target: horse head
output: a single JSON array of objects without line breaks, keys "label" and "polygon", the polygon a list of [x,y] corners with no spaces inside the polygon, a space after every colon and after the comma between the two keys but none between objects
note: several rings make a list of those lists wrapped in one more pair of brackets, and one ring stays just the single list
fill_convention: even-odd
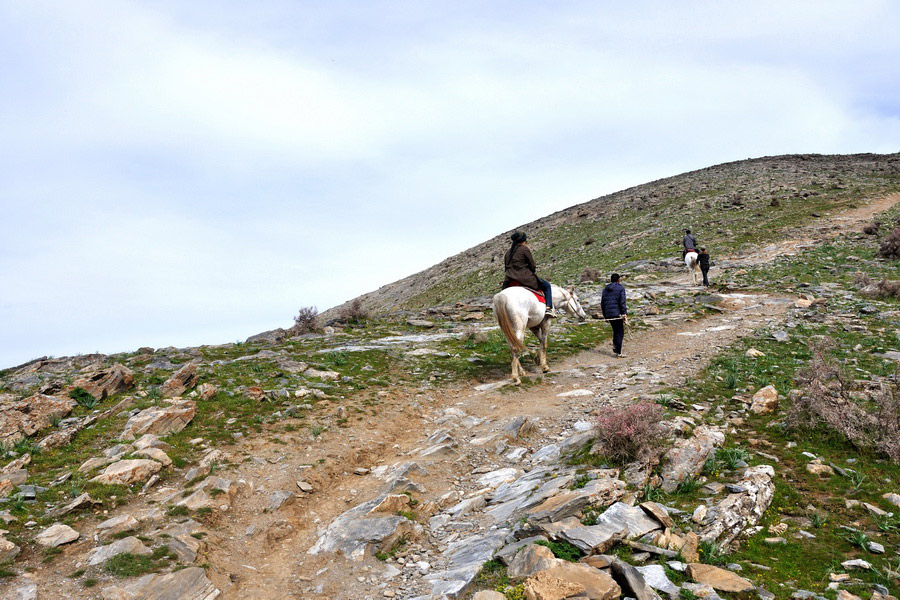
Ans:
[{"label": "horse head", "polygon": [[579,321],[584,321],[586,318],[586,314],[581,305],[574,290],[574,285],[570,289],[562,288],[559,289],[563,292],[563,303],[561,304],[561,308],[568,313],[574,316],[578,317]]}]

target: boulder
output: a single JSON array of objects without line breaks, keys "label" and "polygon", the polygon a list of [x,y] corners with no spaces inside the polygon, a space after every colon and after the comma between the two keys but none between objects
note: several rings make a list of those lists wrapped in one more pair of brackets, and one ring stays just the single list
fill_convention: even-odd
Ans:
[{"label": "boulder", "polygon": [[160,463],[164,467],[172,466],[172,460],[163,450],[153,447],[135,451],[134,455],[150,459]]},{"label": "boulder", "polygon": [[15,544],[6,539],[0,534],[0,563],[11,561],[20,553],[21,549]]},{"label": "boulder", "polygon": [[622,590],[622,594],[640,600],[659,600],[659,597],[650,586],[648,586],[640,572],[633,566],[620,560],[614,560],[610,566],[611,574]]},{"label": "boulder", "polygon": [[476,593],[472,598],[472,600],[506,600],[506,596],[500,592],[489,590],[483,590]]},{"label": "boulder", "polygon": [[666,577],[665,568],[661,565],[655,564],[653,565],[643,566],[636,567],[647,585],[656,590],[664,593],[671,597],[677,597],[679,594],[679,587]]},{"label": "boulder", "polygon": [[526,580],[523,589],[527,600],[561,600],[585,591],[585,589],[583,585],[560,579],[551,575],[546,571],[542,571]]},{"label": "boulder", "polygon": [[550,568],[556,565],[560,560],[556,558],[550,548],[543,545],[535,544],[530,544],[520,549],[511,560],[508,567],[507,572],[510,577],[517,578],[529,577],[539,572]]},{"label": "boulder", "polygon": [[432,584],[432,596],[440,598],[444,595],[454,598],[464,591],[479,574],[485,562],[492,559],[497,549],[502,547],[510,531],[502,528],[482,533],[478,533],[450,543],[444,554],[448,559],[446,570],[431,573],[424,578]]},{"label": "boulder", "polygon": [[755,587],[750,581],[730,571],[711,565],[700,563],[688,563],[686,574],[695,582],[709,585],[716,590],[730,592],[741,592],[753,590]]},{"label": "boulder", "polygon": [[138,482],[142,482],[148,479],[154,474],[161,470],[162,465],[154,460],[144,459],[131,459],[127,460],[121,460],[111,464],[99,475],[89,481],[101,483],[127,485]]},{"label": "boulder", "polygon": [[90,566],[99,565],[104,563],[111,558],[120,554],[147,555],[152,553],[151,549],[146,546],[139,540],[136,537],[130,536],[106,545],[95,548],[88,555],[87,559]]},{"label": "boulder", "polygon": [[115,364],[111,368],[95,371],[74,381],[70,389],[82,388],[98,400],[102,400],[109,396],[126,391],[134,386],[134,380],[133,371],[121,364]]},{"label": "boulder", "polygon": [[197,387],[197,392],[200,399],[205,401],[213,398],[218,392],[218,388],[215,384],[205,383]]},{"label": "boulder", "polygon": [[638,507],[631,506],[623,502],[617,502],[597,517],[598,524],[610,524],[619,530],[626,529],[629,540],[642,537],[648,533],[662,528],[662,524]]},{"label": "boulder", "polygon": [[745,469],[743,477],[737,487],[740,491],[729,495],[710,509],[706,520],[708,524],[699,534],[700,539],[706,541],[716,541],[723,545],[729,543],[746,528],[756,524],[770,504],[774,495],[775,486],[772,480],[775,471],[770,465],[760,465]]},{"label": "boulder", "polygon": [[97,525],[97,530],[99,541],[105,541],[118,534],[127,531],[136,529],[139,525],[139,521],[132,516],[126,514],[111,518]]},{"label": "boulder", "polygon": [[618,479],[610,477],[592,480],[584,488],[573,490],[568,490],[556,493],[528,511],[530,518],[533,522],[549,521],[554,522],[579,513],[586,507],[590,505],[609,505],[626,495],[626,483]]},{"label": "boulder", "polygon": [[779,405],[778,396],[778,392],[774,386],[769,385],[762,388],[755,393],[751,400],[750,411],[756,414],[768,414],[777,411]]},{"label": "boulder", "polygon": [[131,417],[126,424],[124,430],[119,439],[124,440],[132,440],[141,435],[149,433],[160,435],[180,432],[187,426],[196,414],[196,404],[191,401],[184,401],[165,407],[150,407]]},{"label": "boulder", "polygon": [[35,394],[25,399],[0,406],[0,444],[10,445],[51,426],[54,419],[62,418],[69,414],[76,404],[72,399],[40,394]]},{"label": "boulder", "polygon": [[186,391],[193,388],[197,383],[199,377],[197,373],[198,365],[197,361],[191,361],[182,367],[171,376],[162,386],[160,391],[163,397],[170,398],[181,396]]},{"label": "boulder", "polygon": [[67,525],[57,523],[53,525],[41,532],[35,537],[35,541],[39,544],[48,548],[52,548],[75,541],[80,538],[80,533]]},{"label": "boulder", "polygon": [[621,588],[609,574],[585,564],[560,561],[557,565],[543,572],[548,575],[566,581],[580,585],[584,588],[583,596],[590,600],[617,600],[621,594]]},{"label": "boulder", "polygon": [[199,484],[190,495],[184,498],[182,492],[177,493],[167,501],[178,498],[176,505],[185,507],[191,510],[197,510],[201,508],[217,508],[223,506],[229,506],[237,493],[237,487],[232,481],[217,477],[208,477]]},{"label": "boulder", "polygon": [[601,522],[592,526],[579,526],[559,532],[558,537],[574,545],[587,554],[605,553],[630,534],[628,527],[624,522],[617,522]]},{"label": "boulder", "polygon": [[661,466],[662,489],[668,493],[675,491],[679,482],[698,474],[714,449],[724,443],[725,437],[723,433],[717,429],[711,427],[699,426],[691,438],[680,440],[664,455]]}]

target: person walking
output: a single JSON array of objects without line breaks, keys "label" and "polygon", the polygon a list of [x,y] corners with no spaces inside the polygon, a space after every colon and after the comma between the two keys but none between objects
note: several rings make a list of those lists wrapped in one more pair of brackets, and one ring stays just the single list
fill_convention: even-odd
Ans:
[{"label": "person walking", "polygon": [[535,290],[544,291],[546,309],[545,313],[547,318],[553,318],[558,317],[552,306],[552,288],[549,282],[536,276],[536,263],[530,250],[527,245],[527,235],[523,232],[516,231],[510,238],[512,243],[504,258],[505,276],[502,286],[503,289],[517,284]]},{"label": "person walking", "polygon": [[616,357],[623,358],[622,346],[627,320],[626,293],[625,288],[619,283],[620,275],[614,272],[610,277],[610,283],[603,288],[601,299],[601,309],[604,319],[610,323],[613,333],[613,351]]},{"label": "person walking", "polygon": [[691,234],[691,229],[685,229],[685,234],[683,238],[683,248],[682,259],[683,261],[686,255],[690,250],[696,252],[697,244],[695,236]]},{"label": "person walking", "polygon": [[705,287],[709,287],[708,274],[710,266],[710,257],[705,247],[701,247],[700,252],[698,257],[698,261],[703,277],[703,284]]}]

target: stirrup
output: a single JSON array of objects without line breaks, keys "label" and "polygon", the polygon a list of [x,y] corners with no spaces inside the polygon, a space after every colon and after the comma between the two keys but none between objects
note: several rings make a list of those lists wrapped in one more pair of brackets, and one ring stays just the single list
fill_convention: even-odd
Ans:
[{"label": "stirrup", "polygon": [[557,318],[558,316],[554,308],[548,307],[545,311],[545,317],[548,318]]}]

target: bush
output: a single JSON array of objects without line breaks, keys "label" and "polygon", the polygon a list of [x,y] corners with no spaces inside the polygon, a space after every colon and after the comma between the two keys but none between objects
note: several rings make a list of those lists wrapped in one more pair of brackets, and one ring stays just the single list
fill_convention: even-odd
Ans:
[{"label": "bush", "polygon": [[597,435],[596,450],[610,460],[623,464],[637,459],[644,460],[649,459],[661,445],[663,434],[661,424],[663,409],[657,404],[647,400],[636,404],[618,408],[609,409],[597,419],[595,430]]},{"label": "bush", "polygon": [[857,448],[869,448],[896,461],[900,461],[900,400],[888,383],[882,383],[881,388],[870,396],[871,410],[853,400],[851,382],[832,355],[833,346],[831,342],[824,341],[811,344],[812,357],[808,365],[797,373],[796,380],[802,387],[800,394],[794,398],[787,415],[787,426],[800,430],[823,428],[836,432]]},{"label": "bush", "polygon": [[294,325],[291,329],[291,334],[298,335],[316,332],[320,328],[319,319],[319,314],[316,306],[310,307],[303,307],[299,310],[298,315],[294,317]]},{"label": "bush", "polygon": [[874,235],[878,233],[880,229],[881,223],[877,221],[868,224],[863,227],[863,233],[870,235]]},{"label": "bush", "polygon": [[345,321],[353,323],[362,323],[370,319],[370,313],[362,304],[361,300],[358,298],[352,301],[349,306],[342,309],[340,313],[340,318]]},{"label": "bush", "polygon": [[587,267],[582,272],[580,276],[580,280],[582,283],[593,282],[601,280],[603,276],[599,270],[593,268]]},{"label": "bush", "polygon": [[459,339],[468,347],[483,343],[487,341],[487,334],[476,327],[470,325],[463,328]]},{"label": "bush", "polygon": [[897,227],[884,239],[876,255],[881,258],[896,259],[900,259],[900,227]]}]

